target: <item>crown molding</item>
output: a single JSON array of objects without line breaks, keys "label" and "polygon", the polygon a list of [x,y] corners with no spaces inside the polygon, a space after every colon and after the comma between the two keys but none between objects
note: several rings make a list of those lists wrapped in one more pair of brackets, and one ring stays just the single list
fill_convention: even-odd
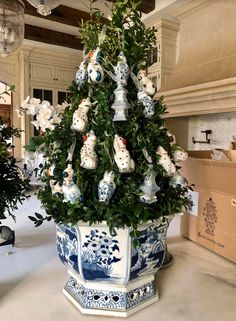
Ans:
[{"label": "crown molding", "polygon": [[219,1],[220,0],[194,0],[190,2],[179,8],[172,13],[174,17],[175,17],[179,20],[185,19],[193,14],[198,12],[215,3]]},{"label": "crown molding", "polygon": [[231,78],[225,79],[207,83],[191,86],[186,87],[158,93],[157,98],[164,95],[164,103],[166,104],[168,113],[165,118],[185,116],[205,114],[219,113],[224,112],[236,112],[236,77]]},{"label": "crown molding", "polygon": [[159,18],[155,23],[154,25],[157,29],[162,28],[164,28],[177,32],[179,31],[180,26],[178,21],[175,21],[169,20],[165,18]]}]

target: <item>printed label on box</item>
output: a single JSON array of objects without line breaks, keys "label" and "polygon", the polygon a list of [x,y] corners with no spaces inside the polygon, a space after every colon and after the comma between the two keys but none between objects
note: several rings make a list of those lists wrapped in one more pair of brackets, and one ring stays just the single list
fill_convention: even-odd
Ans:
[{"label": "printed label on box", "polygon": [[189,190],[188,195],[193,204],[192,206],[189,206],[188,211],[188,213],[194,215],[194,216],[198,216],[198,211],[199,193],[194,191]]}]

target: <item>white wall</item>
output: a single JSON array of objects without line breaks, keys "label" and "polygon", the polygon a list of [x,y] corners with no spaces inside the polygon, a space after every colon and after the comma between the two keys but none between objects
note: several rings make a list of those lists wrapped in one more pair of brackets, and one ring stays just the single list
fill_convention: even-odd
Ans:
[{"label": "white wall", "polygon": [[[236,112],[232,113],[225,113],[206,115],[193,116],[189,117],[188,140],[188,150],[209,150],[217,148],[228,149],[230,148],[230,144],[233,135],[236,136]],[[198,144],[200,143],[193,144],[192,137],[193,137],[197,140],[205,140],[205,133],[201,133],[201,130],[206,130],[211,128],[212,134],[208,136],[211,140],[211,144]]]},{"label": "white wall", "polygon": [[[236,4],[236,0],[194,0],[187,6],[182,7],[176,15],[180,22],[180,28],[177,47],[178,47],[176,68],[169,78],[164,90],[168,90],[201,84],[228,78],[235,77],[236,65],[236,44],[235,40],[236,26],[235,20]],[[199,6],[195,8],[195,2]]]}]

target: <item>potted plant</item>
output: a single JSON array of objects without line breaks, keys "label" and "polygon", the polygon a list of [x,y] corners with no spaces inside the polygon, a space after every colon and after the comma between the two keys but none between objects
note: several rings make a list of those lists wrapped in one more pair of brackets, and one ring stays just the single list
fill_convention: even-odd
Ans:
[{"label": "potted plant", "polygon": [[[25,193],[29,186],[29,182],[24,176],[22,172],[16,164],[16,160],[12,153],[12,149],[14,148],[11,143],[12,136],[20,137],[21,129],[14,128],[6,123],[10,120],[5,120],[0,117],[0,222],[5,219],[9,216],[15,220],[14,210],[18,209],[18,202],[22,203],[27,197]],[[0,226],[0,246],[10,244],[14,245],[15,239],[14,231],[11,231],[8,227],[4,226]],[[9,95],[14,88],[13,85],[0,94],[0,99],[4,99],[4,95]]]},{"label": "potted plant", "polygon": [[[138,3],[128,0],[121,0],[112,4],[112,16],[104,28],[101,11],[91,8],[91,20],[82,24],[81,32],[84,45],[84,58],[76,75],[76,79],[70,87],[71,95],[70,103],[54,122],[50,106],[44,117],[40,117],[44,126],[44,150],[46,162],[43,180],[45,184],[38,194],[47,214],[45,217],[39,214],[31,218],[37,226],[52,218],[57,224],[57,245],[60,259],[68,266],[69,278],[64,290],[65,295],[84,313],[122,316],[130,314],[158,299],[157,291],[154,286],[154,274],[162,265],[165,255],[165,245],[166,231],[170,220],[174,214],[182,211],[190,202],[187,196],[188,187],[185,179],[181,176],[179,163],[188,156],[176,143],[173,135],[167,130],[163,116],[166,111],[162,98],[153,100],[156,89],[146,73],[148,58],[156,42],[154,28],[146,29],[141,20],[141,13],[136,10]],[[21,109],[32,110],[40,110],[33,101],[23,105]],[[45,124],[51,124],[49,129]]]}]

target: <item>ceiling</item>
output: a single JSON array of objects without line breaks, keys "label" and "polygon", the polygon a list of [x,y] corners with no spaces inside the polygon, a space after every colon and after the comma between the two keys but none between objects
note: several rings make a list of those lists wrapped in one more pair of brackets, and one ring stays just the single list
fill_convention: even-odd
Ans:
[{"label": "ceiling", "polygon": [[[90,18],[86,5],[90,1],[86,0],[81,1],[69,0],[62,1],[61,5],[54,9],[52,11],[51,15],[44,17],[38,14],[36,9],[25,0],[23,0],[25,7],[25,39],[42,43],[50,44],[73,49],[82,50],[83,48],[78,30],[81,19],[85,21]],[[148,14],[155,9],[155,0],[143,0],[139,8],[144,14]],[[109,8],[111,7],[111,1],[97,0],[95,5],[104,13],[104,17],[108,17],[110,12]],[[106,22],[106,18],[104,18],[104,22]]]}]

